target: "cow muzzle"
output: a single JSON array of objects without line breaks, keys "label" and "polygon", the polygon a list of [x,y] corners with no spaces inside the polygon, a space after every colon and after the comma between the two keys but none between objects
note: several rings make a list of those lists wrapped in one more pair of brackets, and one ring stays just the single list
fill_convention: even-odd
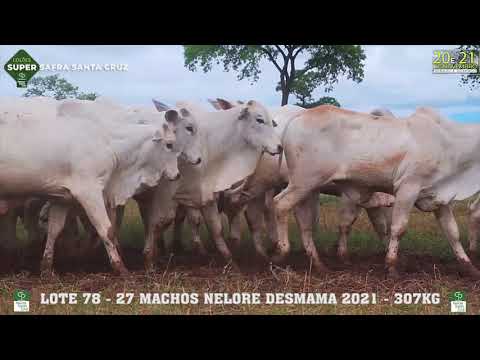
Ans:
[{"label": "cow muzzle", "polygon": [[202,159],[199,157],[195,159],[189,159],[189,162],[194,165],[197,165],[201,163]]},{"label": "cow muzzle", "polygon": [[166,171],[164,174],[167,179],[171,181],[175,181],[179,179],[181,175],[180,176],[180,172],[172,172]]},{"label": "cow muzzle", "polygon": [[276,148],[272,149],[267,147],[263,150],[267,152],[271,155],[275,155],[279,154],[283,152],[283,148],[282,145],[278,144]]}]

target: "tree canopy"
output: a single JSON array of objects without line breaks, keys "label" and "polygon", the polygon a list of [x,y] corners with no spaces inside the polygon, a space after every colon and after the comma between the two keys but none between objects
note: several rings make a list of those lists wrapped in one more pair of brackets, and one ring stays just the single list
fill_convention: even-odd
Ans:
[{"label": "tree canopy", "polygon": [[[279,73],[280,80],[276,89],[282,93],[281,105],[288,104],[290,94],[294,94],[299,100],[306,99],[312,102],[311,94],[316,88],[323,87],[326,92],[332,91],[340,76],[344,76],[348,79],[358,82],[362,81],[364,76],[363,63],[366,57],[363,49],[357,45],[185,45],[184,50],[185,66],[193,72],[200,68],[205,72],[210,71],[214,65],[222,64],[225,71],[233,70],[238,72],[238,80],[249,79],[252,83],[258,80],[261,73],[260,64],[262,60],[267,60]],[[303,60],[299,65],[299,58]]]},{"label": "tree canopy", "polygon": [[28,84],[27,90],[23,95],[24,97],[39,96],[53,97],[58,100],[62,100],[68,98],[74,98],[84,100],[95,100],[99,95],[95,93],[89,93],[79,92],[79,87],[73,85],[65,79],[59,76],[59,73],[54,75],[44,76],[37,76],[31,79]]},{"label": "tree canopy", "polygon": [[[474,90],[479,88],[480,86],[480,75],[478,74],[466,74],[461,77],[460,84],[463,86],[467,86],[470,90]],[[462,50],[467,50],[465,51],[476,50],[478,55],[479,52],[480,54],[480,45],[462,45],[457,49]],[[477,61],[479,61],[478,59],[477,57]]]}]

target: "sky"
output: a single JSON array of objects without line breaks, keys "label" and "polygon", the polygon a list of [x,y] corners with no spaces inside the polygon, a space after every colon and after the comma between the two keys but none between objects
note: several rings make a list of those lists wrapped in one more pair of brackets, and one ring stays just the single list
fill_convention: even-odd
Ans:
[{"label": "sky", "polygon": [[[20,49],[25,49],[39,64],[127,64],[128,71],[40,71],[37,75],[50,75],[58,73],[85,92],[96,92],[126,105],[150,105],[152,97],[171,105],[180,100],[187,100],[205,102],[209,98],[219,97],[231,100],[257,100],[268,106],[280,106],[281,93],[274,91],[280,77],[277,71],[267,60],[261,64],[260,80],[252,84],[249,80],[238,81],[234,71],[225,72],[222,65],[215,66],[211,72],[205,73],[201,70],[193,72],[184,67],[183,47],[172,45],[114,45],[110,46],[100,45],[1,45],[0,50],[0,62],[2,66]],[[331,96],[336,98],[344,108],[360,111],[369,111],[378,107],[389,108],[396,116],[407,116],[419,106],[431,106],[453,120],[464,122],[480,122],[480,88],[473,91],[459,85],[460,74],[432,74],[432,50],[456,48],[456,45],[363,45],[366,56],[363,81],[359,83],[340,77],[332,92],[325,94],[322,88],[314,91],[314,97]],[[4,71],[0,69],[0,96],[21,96],[25,90],[16,88],[14,80]],[[288,103],[294,104],[297,100],[291,95]]]}]

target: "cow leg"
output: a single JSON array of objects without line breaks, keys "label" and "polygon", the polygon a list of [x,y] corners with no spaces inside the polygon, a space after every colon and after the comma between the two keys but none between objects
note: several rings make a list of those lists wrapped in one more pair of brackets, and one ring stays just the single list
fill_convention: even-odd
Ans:
[{"label": "cow leg", "polygon": [[278,241],[275,245],[274,253],[271,260],[276,263],[282,263],[290,251],[290,245],[288,237],[288,219],[290,210],[296,205],[307,197],[311,192],[312,188],[301,188],[290,183],[285,190],[284,190],[274,198],[274,208],[276,221],[277,237]]},{"label": "cow leg", "polygon": [[102,193],[101,191],[94,191],[91,186],[88,190],[74,195],[85,211],[88,218],[95,228],[105,247],[109,260],[114,271],[119,274],[127,276],[128,272],[123,262],[115,245],[118,241],[114,239],[114,230],[106,209]]},{"label": "cow leg", "polygon": [[460,235],[457,223],[453,215],[452,211],[450,207],[446,205],[441,205],[438,209],[434,211],[434,213],[444,233],[448,240],[457,259],[460,263],[464,272],[468,274],[477,279],[480,279],[480,272],[471,262],[469,258],[465,252],[461,243],[460,242]]},{"label": "cow leg", "polygon": [[88,217],[83,209],[80,209],[78,216],[81,223],[85,231],[86,235],[86,239],[85,244],[83,248],[82,254],[86,254],[89,253],[93,254],[98,249],[100,249],[101,241],[97,233],[95,227],[91,223]]},{"label": "cow leg", "polygon": [[155,268],[156,257],[157,247],[155,243],[154,228],[154,219],[150,218],[151,214],[151,210],[152,202],[137,201],[144,227],[145,235],[145,242],[143,251],[144,259],[144,265],[146,272],[153,272]]},{"label": "cow leg", "polygon": [[40,215],[41,210],[46,203],[45,200],[36,199],[32,199],[26,202],[24,209],[24,225],[26,229],[29,246],[35,246],[41,243],[45,235],[39,225]]},{"label": "cow leg", "polygon": [[[169,227],[174,220],[174,215],[168,216],[158,217],[158,214],[154,214],[154,212],[150,212],[151,216],[156,216],[156,218],[151,218],[147,221],[145,242],[144,253],[144,258],[145,268],[147,272],[153,272],[155,269],[155,265],[159,255],[158,252],[159,245],[159,240],[163,240],[163,234],[165,230]],[[162,244],[160,244],[163,248]]]},{"label": "cow leg", "polygon": [[[57,241],[60,240],[56,250],[56,254],[57,258],[63,259],[68,258],[74,258],[78,257],[80,249],[80,239],[78,227],[76,211],[72,210],[68,211],[66,219],[63,226],[63,230],[60,235]],[[49,215],[50,218],[50,212]]]},{"label": "cow leg", "polygon": [[192,239],[194,250],[194,252],[202,256],[207,256],[208,253],[201,239],[200,234],[200,229],[202,222],[202,215],[200,211],[196,209],[192,208],[188,208],[186,214],[188,222],[190,226],[192,234]]},{"label": "cow leg", "polygon": [[239,211],[233,215],[229,215],[228,217],[229,225],[229,241],[231,245],[234,250],[240,249],[241,245],[242,225],[242,215],[245,211]]},{"label": "cow leg", "polygon": [[144,265],[146,272],[153,272],[155,269],[157,247],[155,243],[154,225],[155,221],[153,218],[152,213],[153,199],[137,199],[137,202],[139,210],[144,227],[145,238],[145,242],[143,251],[144,259]]},{"label": "cow leg", "polygon": [[350,235],[353,223],[355,222],[359,215],[361,208],[352,201],[345,196],[342,196],[341,203],[338,214],[340,223],[339,226],[339,235],[337,247],[337,255],[340,260],[345,263],[349,263],[348,244],[347,246],[348,239]]},{"label": "cow leg", "polygon": [[[178,254],[182,251],[182,235],[183,225],[185,220],[187,216],[188,209],[184,206],[178,205],[175,215],[174,223],[173,238],[170,250],[170,252]],[[193,228],[192,231],[193,233]]]},{"label": "cow leg", "polygon": [[164,249],[163,238],[163,234],[172,223],[174,220],[177,209],[177,205],[174,201],[168,206],[163,206],[166,204],[153,197],[139,201],[137,200],[145,229],[145,236],[144,259],[145,268],[147,272],[151,272],[155,270],[155,266],[160,248]]},{"label": "cow leg", "polygon": [[116,207],[116,225],[118,233],[119,233],[123,222],[124,216],[125,206],[120,206]]},{"label": "cow leg", "polygon": [[265,199],[264,214],[267,232],[268,240],[269,238],[270,243],[275,244],[277,243],[277,232],[275,220],[274,204],[273,200],[275,195],[275,190],[271,189],[265,193]]},{"label": "cow leg", "polygon": [[388,246],[388,242],[390,234],[391,216],[391,208],[383,207],[379,207],[377,208],[370,208],[366,209],[367,214],[370,221],[376,233],[384,246]]},{"label": "cow leg", "polygon": [[469,231],[468,235],[469,243],[469,250],[470,256],[476,256],[478,251],[477,242],[479,232],[480,228],[480,195],[469,208],[470,211],[468,229]]},{"label": "cow leg", "polygon": [[51,203],[49,210],[48,221],[47,241],[43,255],[40,268],[42,276],[48,276],[53,274],[53,261],[55,242],[59,235],[63,231],[68,213],[70,209],[66,205],[57,203]]},{"label": "cow leg", "polygon": [[397,269],[399,241],[406,231],[408,223],[410,211],[411,211],[417,199],[420,187],[417,183],[406,183],[399,187],[395,195],[396,200],[393,206],[391,231],[385,263],[388,275],[393,278],[398,278],[399,276]]},{"label": "cow leg", "polygon": [[0,216],[0,247],[5,249],[12,250],[16,248],[18,244],[17,243],[16,232],[17,214],[15,209],[8,209],[8,211]]},{"label": "cow leg", "polygon": [[19,262],[19,266],[24,266],[24,261],[17,243],[16,230],[17,219],[18,215],[16,209],[8,209],[8,211],[0,216],[0,252],[4,255],[8,255],[7,258],[9,259],[7,268],[13,267],[16,262]]},{"label": "cow leg", "polygon": [[329,270],[327,268],[320,259],[313,239],[313,231],[316,224],[318,206],[317,205],[318,197],[316,193],[312,193],[307,198],[295,206],[294,211],[296,220],[301,232],[301,237],[304,248],[310,261],[317,272],[323,273]]},{"label": "cow leg", "polygon": [[232,254],[229,249],[224,239],[222,232],[222,224],[220,215],[218,211],[217,203],[213,201],[201,207],[201,211],[207,225],[209,231],[213,239],[218,250],[221,254],[227,263],[231,263],[232,267],[238,270],[238,266],[232,258]]},{"label": "cow leg", "polygon": [[245,213],[247,224],[252,235],[254,246],[257,254],[261,256],[264,260],[269,260],[269,257],[267,251],[263,242],[263,235],[265,227],[264,217],[265,207],[265,202],[263,196],[259,196],[248,203]]},{"label": "cow leg", "polygon": [[122,259],[123,257],[123,252],[121,248],[121,246],[119,242],[119,236],[120,228],[123,218],[123,207],[120,209],[116,207],[108,206],[107,211],[110,221],[112,225],[111,231],[112,233],[112,242],[117,249]]}]

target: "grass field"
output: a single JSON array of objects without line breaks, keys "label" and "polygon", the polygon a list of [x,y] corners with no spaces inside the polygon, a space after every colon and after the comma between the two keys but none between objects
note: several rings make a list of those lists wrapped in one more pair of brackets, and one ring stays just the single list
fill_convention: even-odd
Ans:
[{"label": "grass field", "polygon": [[[241,273],[225,271],[221,259],[215,256],[208,259],[199,259],[188,253],[191,238],[188,227],[184,228],[183,244],[186,249],[185,254],[162,257],[157,272],[151,275],[144,274],[142,267],[143,229],[135,203],[128,203],[120,240],[123,246],[126,264],[133,271],[128,278],[120,278],[112,275],[104,258],[79,259],[77,265],[68,260],[57,265],[58,276],[48,279],[42,279],[34,272],[18,269],[14,272],[4,271],[0,276],[0,314],[13,314],[13,292],[17,289],[31,290],[30,313],[39,314],[450,314],[449,295],[456,290],[466,292],[468,314],[480,314],[480,282],[460,276],[458,265],[446,240],[441,233],[432,214],[426,214],[415,210],[412,214],[408,231],[401,243],[400,249],[402,278],[396,281],[385,278],[383,270],[384,245],[376,238],[364,212],[355,224],[349,244],[352,261],[352,265],[343,265],[336,260],[335,253],[338,220],[336,214],[337,204],[334,198],[324,197],[315,241],[322,257],[331,270],[328,274],[317,275],[313,273],[303,253],[296,225],[292,222],[290,226],[290,237],[293,252],[287,268],[271,267],[256,260],[247,229],[243,234],[243,245],[240,257]],[[338,305],[264,304],[265,293],[335,293]],[[199,304],[185,304],[151,305],[139,303],[140,293],[199,293]],[[203,303],[203,293],[243,293],[261,293],[262,304],[215,305]],[[440,293],[440,304],[394,304],[395,293]],[[40,305],[40,293],[79,292],[79,305]],[[350,305],[341,303],[342,293],[375,293],[377,304]],[[465,203],[460,203],[453,208],[461,229],[462,241],[466,247],[466,228],[467,212]],[[100,293],[103,300],[98,304],[84,304],[80,293]],[[131,304],[115,304],[117,293],[134,293]],[[23,244],[24,232],[19,224],[19,243]],[[202,228],[202,239],[209,241],[206,230]],[[475,258],[474,263],[479,266],[479,262]]]}]

